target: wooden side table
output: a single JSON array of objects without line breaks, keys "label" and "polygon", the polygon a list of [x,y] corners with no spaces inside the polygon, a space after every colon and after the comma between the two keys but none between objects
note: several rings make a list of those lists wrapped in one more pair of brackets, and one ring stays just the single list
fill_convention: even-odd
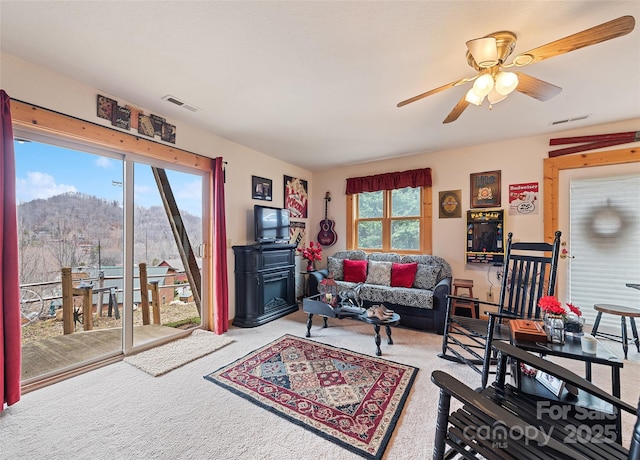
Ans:
[{"label": "wooden side table", "polygon": [[469,309],[472,318],[477,318],[476,308],[477,304],[473,295],[473,280],[461,279],[453,279],[453,296],[469,297],[469,300],[452,299],[452,314],[457,316],[457,309],[460,308]]},{"label": "wooden side table", "polygon": [[[634,317],[640,317],[640,310],[625,306],[606,304],[595,304],[594,308],[598,313],[596,317],[592,331],[593,337],[601,336],[615,341],[622,342],[622,345],[625,359],[627,359],[628,349],[628,344],[629,340],[627,336],[626,317],[629,317],[634,341],[638,352],[640,352],[640,342]],[[599,324],[603,313],[621,316],[621,335],[619,336],[613,334],[598,332]]]},{"label": "wooden side table", "polygon": [[303,299],[301,298],[309,297],[309,282],[308,278],[312,272],[306,271],[300,271],[301,276],[302,275],[303,280],[302,295],[297,299],[299,300]]}]

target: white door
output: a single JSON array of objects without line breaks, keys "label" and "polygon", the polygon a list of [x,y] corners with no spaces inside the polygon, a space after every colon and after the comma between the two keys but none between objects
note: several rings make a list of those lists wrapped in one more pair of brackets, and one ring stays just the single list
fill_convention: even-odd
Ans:
[{"label": "white door", "polygon": [[[590,331],[595,317],[594,304],[603,303],[623,305],[640,309],[640,291],[625,286],[626,283],[640,283],[640,216],[637,211],[640,194],[640,164],[634,163],[562,171],[560,175],[560,209],[559,222],[563,235],[563,246],[567,257],[560,261],[560,270],[565,270],[564,283],[559,288],[560,299],[578,305],[582,310]],[[620,317],[604,314],[600,325],[612,327],[617,332],[620,328]]]}]

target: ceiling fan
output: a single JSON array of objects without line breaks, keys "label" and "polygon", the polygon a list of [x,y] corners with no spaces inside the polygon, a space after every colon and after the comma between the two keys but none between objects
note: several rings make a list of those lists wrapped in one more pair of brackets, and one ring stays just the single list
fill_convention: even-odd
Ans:
[{"label": "ceiling fan", "polygon": [[466,55],[468,64],[478,72],[475,76],[457,80],[400,102],[396,107],[401,107],[453,87],[474,81],[473,87],[462,97],[442,123],[454,122],[470,104],[481,106],[486,96],[490,106],[504,99],[514,90],[539,100],[546,101],[562,91],[560,87],[520,72],[505,71],[511,67],[521,67],[569,52],[628,34],[634,29],[635,23],[633,16],[623,16],[613,20],[560,39],[517,55],[509,65],[505,62],[515,48],[517,36],[509,31],[500,31],[466,42],[468,49]]}]

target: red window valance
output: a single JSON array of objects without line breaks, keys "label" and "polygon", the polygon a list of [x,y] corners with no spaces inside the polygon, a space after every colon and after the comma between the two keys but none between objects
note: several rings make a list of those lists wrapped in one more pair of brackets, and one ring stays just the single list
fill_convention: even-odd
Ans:
[{"label": "red window valance", "polygon": [[409,187],[432,186],[431,172],[431,168],[424,168],[406,171],[387,173],[369,176],[357,177],[347,179],[346,194],[349,195],[365,192],[371,192],[383,190],[391,190]]}]

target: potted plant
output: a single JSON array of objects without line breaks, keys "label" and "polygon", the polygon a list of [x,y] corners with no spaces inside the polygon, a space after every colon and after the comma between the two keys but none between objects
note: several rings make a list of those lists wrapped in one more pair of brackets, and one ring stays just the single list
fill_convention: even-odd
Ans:
[{"label": "potted plant", "polygon": [[308,272],[315,271],[315,261],[320,261],[322,258],[322,249],[319,243],[314,243],[312,240],[309,244],[309,247],[298,248],[297,251],[301,253],[303,259],[307,260],[307,264],[306,271]]},{"label": "potted plant", "polygon": [[544,313],[544,322],[548,340],[554,343],[564,343],[565,339],[565,333],[570,332],[577,333],[582,332],[583,322],[580,308],[570,303],[566,304],[567,310],[555,296],[543,296],[538,300],[538,305]]}]

